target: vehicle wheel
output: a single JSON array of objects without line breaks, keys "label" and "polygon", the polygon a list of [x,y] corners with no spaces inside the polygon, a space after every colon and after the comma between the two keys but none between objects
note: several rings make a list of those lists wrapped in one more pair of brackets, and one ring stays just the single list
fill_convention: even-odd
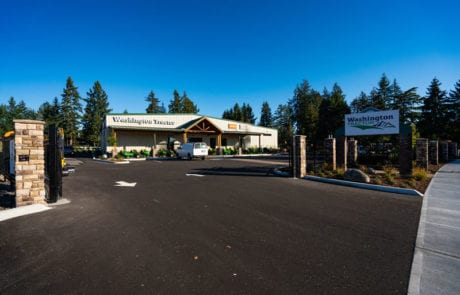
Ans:
[{"label": "vehicle wheel", "polygon": [[189,159],[187,160],[192,160],[192,155],[191,157],[190,152],[187,157]]}]

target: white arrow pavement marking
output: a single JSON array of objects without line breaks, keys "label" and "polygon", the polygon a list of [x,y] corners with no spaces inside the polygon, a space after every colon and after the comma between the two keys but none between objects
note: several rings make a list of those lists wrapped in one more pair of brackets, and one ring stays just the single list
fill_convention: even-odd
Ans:
[{"label": "white arrow pavement marking", "polygon": [[130,183],[123,181],[117,181],[115,186],[126,187],[135,187],[137,183],[136,182]]},{"label": "white arrow pavement marking", "polygon": [[202,177],[204,177],[204,175],[196,174],[188,174],[187,172],[186,176]]}]

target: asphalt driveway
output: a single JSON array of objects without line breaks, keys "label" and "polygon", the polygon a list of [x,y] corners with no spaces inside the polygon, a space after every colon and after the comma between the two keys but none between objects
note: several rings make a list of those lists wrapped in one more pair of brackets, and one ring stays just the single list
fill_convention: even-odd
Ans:
[{"label": "asphalt driveway", "polygon": [[72,202],[41,213],[0,222],[0,294],[80,294],[89,293],[112,294],[293,294],[338,293],[361,294],[406,294],[421,205],[419,198],[272,176],[268,172],[278,164],[270,162],[232,160],[208,161],[150,161],[119,165],[103,164],[88,160],[64,181],[64,196]]}]

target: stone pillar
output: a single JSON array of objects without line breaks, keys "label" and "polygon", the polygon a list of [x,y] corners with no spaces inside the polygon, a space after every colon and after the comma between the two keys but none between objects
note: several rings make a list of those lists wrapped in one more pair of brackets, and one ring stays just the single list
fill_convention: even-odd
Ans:
[{"label": "stone pillar", "polygon": [[412,175],[412,134],[408,129],[406,133],[400,133],[400,151],[399,156],[400,174],[406,176]]},{"label": "stone pillar", "polygon": [[337,142],[336,149],[337,168],[341,168],[345,170],[347,169],[347,148],[348,150],[347,137],[345,136],[338,136],[337,139],[336,144]]},{"label": "stone pillar", "polygon": [[418,138],[416,141],[416,166],[428,170],[428,139],[424,138]]},{"label": "stone pillar", "polygon": [[352,140],[348,140],[348,146],[347,159],[347,163],[350,165],[355,166],[357,165],[358,151],[358,141],[353,139]]},{"label": "stone pillar", "polygon": [[45,122],[29,120],[14,120],[15,136],[15,175],[16,197],[16,206],[21,206],[39,203],[46,204],[45,177],[45,164],[44,141],[44,126]]},{"label": "stone pillar", "polygon": [[439,157],[441,162],[443,163],[447,163],[449,160],[449,142],[447,141],[442,141],[440,145],[440,157]]},{"label": "stone pillar", "polygon": [[295,137],[294,135],[293,146],[293,150],[294,154],[293,161],[293,173],[294,177],[299,178],[306,176],[307,163],[306,154],[306,136],[300,135],[296,135]]},{"label": "stone pillar", "polygon": [[439,163],[439,145],[437,140],[433,140],[429,142],[429,160],[430,164],[434,165],[438,165]]},{"label": "stone pillar", "polygon": [[458,150],[458,146],[456,142],[449,142],[448,145],[448,155],[449,161],[451,161],[457,159],[458,155],[457,156]]},{"label": "stone pillar", "polygon": [[334,138],[328,138],[324,140],[325,158],[325,160],[328,165],[333,171],[336,170],[336,139]]}]

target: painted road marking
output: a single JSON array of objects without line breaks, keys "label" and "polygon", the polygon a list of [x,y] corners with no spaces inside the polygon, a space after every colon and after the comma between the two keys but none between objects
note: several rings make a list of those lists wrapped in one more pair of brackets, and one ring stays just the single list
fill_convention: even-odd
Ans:
[{"label": "painted road marking", "polygon": [[204,175],[198,174],[191,174],[187,173],[186,176],[202,177],[204,177]]},{"label": "painted road marking", "polygon": [[130,183],[123,181],[117,181],[115,186],[124,187],[135,187],[137,183],[136,182]]}]

